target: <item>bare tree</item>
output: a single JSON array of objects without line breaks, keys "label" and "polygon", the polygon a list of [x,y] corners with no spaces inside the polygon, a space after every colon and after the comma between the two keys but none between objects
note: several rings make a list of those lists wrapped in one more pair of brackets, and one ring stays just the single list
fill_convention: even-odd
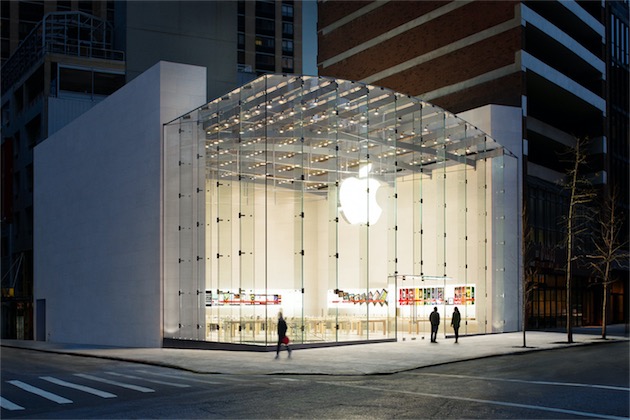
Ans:
[{"label": "bare tree", "polygon": [[536,278],[538,274],[538,259],[536,255],[536,245],[534,239],[534,232],[529,222],[527,205],[523,205],[523,220],[522,250],[523,260],[523,290],[522,315],[523,347],[526,348],[527,308],[532,299],[531,298],[532,292],[537,286]]},{"label": "bare tree", "polygon": [[593,254],[588,256],[590,260],[589,265],[592,267],[603,287],[602,318],[602,339],[606,339],[607,313],[609,289],[611,284],[617,280],[611,276],[612,269],[616,266],[620,266],[628,263],[629,254],[627,251],[627,241],[622,241],[620,237],[623,224],[623,215],[616,209],[616,203],[619,193],[615,190],[606,195],[596,219],[598,234],[592,236],[593,250]]},{"label": "bare tree", "polygon": [[579,258],[578,246],[579,236],[587,230],[583,210],[595,197],[589,181],[582,174],[582,169],[586,164],[587,160],[586,149],[587,141],[583,139],[577,139],[575,147],[571,151],[571,167],[567,173],[566,187],[569,191],[569,205],[568,214],[566,218],[566,250],[567,254],[566,265],[566,317],[567,339],[568,343],[573,343],[572,326],[572,282],[574,273],[572,269],[575,261]]}]

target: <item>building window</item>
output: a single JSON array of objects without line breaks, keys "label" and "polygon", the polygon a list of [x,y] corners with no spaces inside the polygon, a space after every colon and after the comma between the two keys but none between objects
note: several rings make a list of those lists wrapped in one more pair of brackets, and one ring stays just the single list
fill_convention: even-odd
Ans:
[{"label": "building window", "polygon": [[275,39],[270,37],[257,36],[255,41],[256,47],[256,51],[261,52],[275,53]]},{"label": "building window", "polygon": [[282,71],[286,73],[292,73],[294,70],[294,59],[290,57],[282,57]]},{"label": "building window", "polygon": [[282,4],[282,14],[283,20],[292,20],[293,18],[293,5],[286,4]]},{"label": "building window", "polygon": [[91,72],[87,70],[59,67],[59,85],[60,91],[77,92],[88,94],[91,94]]},{"label": "building window", "polygon": [[100,72],[94,72],[94,86],[93,90],[95,95],[110,95],[116,91],[125,84],[125,75],[123,74]]},{"label": "building window", "polygon": [[256,57],[256,70],[275,71],[275,58],[273,55],[263,54],[258,54],[257,52]]},{"label": "building window", "polygon": [[292,40],[283,40],[282,43],[282,53],[285,55],[293,55],[294,49]]},{"label": "building window", "polygon": [[256,16],[259,17],[269,18],[271,19],[275,18],[275,2],[271,1],[272,2],[264,1],[256,1]]},{"label": "building window", "polygon": [[293,23],[285,22],[283,22],[282,27],[283,28],[282,33],[283,36],[292,37],[293,35]]},{"label": "building window", "polygon": [[611,16],[611,24],[609,36],[611,41],[610,43],[611,53],[613,59],[613,63],[618,65],[627,66],[629,57],[628,58],[629,30],[627,25],[625,24],[615,16]]},{"label": "building window", "polygon": [[238,15],[237,19],[238,25],[238,31],[241,32],[245,32],[245,17],[242,15]]},{"label": "building window", "polygon": [[238,38],[237,36],[238,42],[237,48],[240,49],[245,49],[245,34],[243,33],[238,33]]},{"label": "building window", "polygon": [[125,78],[124,74],[120,73],[94,72],[90,70],[71,68],[59,67],[59,86],[60,94],[65,93],[77,93],[91,96],[94,95],[110,95],[125,84]]},{"label": "building window", "polygon": [[267,19],[260,18],[256,18],[256,33],[258,34],[271,36],[275,36],[275,21]]}]

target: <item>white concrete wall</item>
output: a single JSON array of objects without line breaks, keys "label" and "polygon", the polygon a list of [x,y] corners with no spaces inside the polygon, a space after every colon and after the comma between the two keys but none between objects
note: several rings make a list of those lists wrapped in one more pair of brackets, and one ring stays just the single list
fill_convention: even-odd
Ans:
[{"label": "white concrete wall", "polygon": [[162,337],[162,246],[162,205],[162,124],[206,102],[206,68],[165,62],[160,62],[37,146],[34,153],[35,166],[34,195],[34,298],[46,300],[46,339],[53,342],[145,347],[161,347]]},{"label": "white concrete wall", "polygon": [[[517,331],[521,329],[522,281],[523,270],[521,253],[522,221],[522,155],[522,116],[520,108],[497,105],[489,105],[458,114],[459,117],[471,123],[489,135],[513,154],[513,158],[504,158],[505,167],[501,169],[503,175],[502,186],[496,185],[497,179],[493,178],[493,191],[504,188],[503,203],[497,203],[495,194],[492,211],[497,213],[499,204],[503,207],[504,219],[494,225],[492,234],[493,242],[492,250],[493,255],[500,251],[503,255],[504,267],[494,267],[492,274],[493,295],[492,322],[492,332],[502,332]],[[504,228],[502,232],[496,231],[499,227]],[[502,240],[505,244],[497,244]]]}]

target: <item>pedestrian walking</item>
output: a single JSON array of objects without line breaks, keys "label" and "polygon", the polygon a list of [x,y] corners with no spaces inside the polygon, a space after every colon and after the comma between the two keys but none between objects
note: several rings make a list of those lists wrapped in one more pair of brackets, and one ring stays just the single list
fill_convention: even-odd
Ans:
[{"label": "pedestrian walking", "polygon": [[439,324],[440,324],[440,315],[437,307],[434,307],[434,309],[429,318],[431,326],[431,341],[432,343],[436,343]]},{"label": "pedestrian walking", "polygon": [[458,343],[458,333],[460,325],[461,317],[460,313],[457,307],[454,307],[454,312],[452,316],[451,325],[453,328],[455,336],[455,343]]},{"label": "pedestrian walking", "polygon": [[281,345],[285,345],[288,351],[288,357],[291,358],[292,351],[289,345],[289,338],[286,334],[288,328],[285,320],[284,320],[282,312],[279,312],[278,317],[278,324],[277,328],[278,332],[278,338],[277,349],[275,359],[278,359],[281,348]]}]

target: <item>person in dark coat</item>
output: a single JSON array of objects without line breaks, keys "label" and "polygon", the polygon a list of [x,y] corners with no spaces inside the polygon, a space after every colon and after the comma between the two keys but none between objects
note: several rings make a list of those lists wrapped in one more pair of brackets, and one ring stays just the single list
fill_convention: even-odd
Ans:
[{"label": "person in dark coat", "polygon": [[431,341],[432,343],[436,343],[437,336],[439,324],[440,324],[440,315],[437,307],[434,307],[434,311],[431,313],[429,318],[431,325]]},{"label": "person in dark coat", "polygon": [[454,307],[454,312],[452,316],[451,325],[453,328],[455,336],[455,343],[458,343],[458,333],[460,325],[461,317],[460,313],[457,307]]},{"label": "person in dark coat", "polygon": [[[285,320],[284,320],[282,312],[279,312],[278,317],[278,338],[277,349],[275,358],[278,359],[282,344],[284,344],[288,351],[288,357],[291,358],[292,351],[289,345],[287,340],[285,340],[286,334],[288,328]],[[285,342],[286,341],[286,345]]]}]

